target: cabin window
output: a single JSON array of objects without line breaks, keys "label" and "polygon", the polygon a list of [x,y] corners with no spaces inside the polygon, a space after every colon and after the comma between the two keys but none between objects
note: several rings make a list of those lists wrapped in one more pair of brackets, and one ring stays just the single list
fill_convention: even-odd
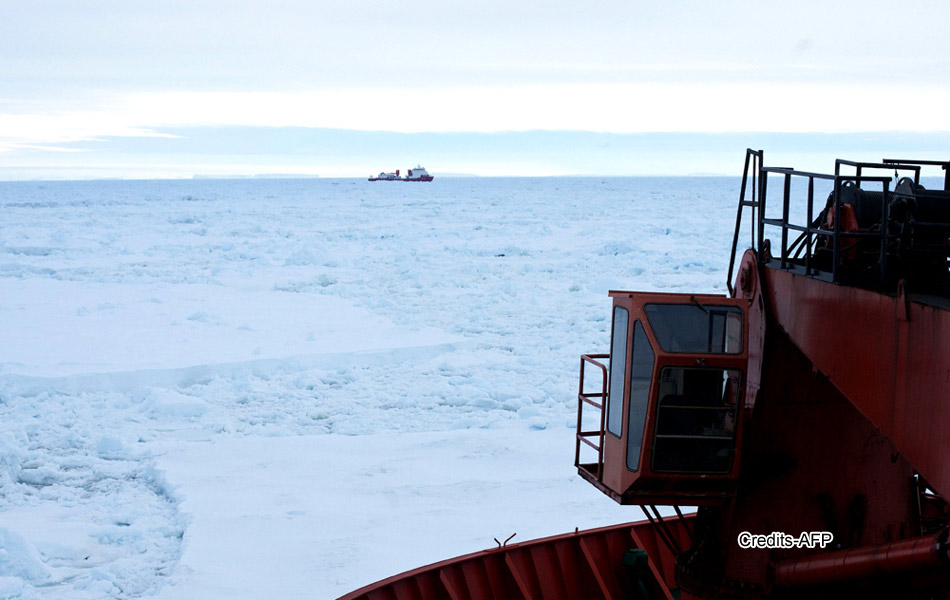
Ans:
[{"label": "cabin window", "polygon": [[624,308],[618,306],[614,308],[610,361],[607,422],[607,430],[617,437],[621,437],[623,407],[623,396],[625,380],[627,336],[629,316],[628,311]]},{"label": "cabin window", "polygon": [[734,451],[738,394],[741,375],[738,370],[729,369],[679,367],[665,367],[660,371],[652,464],[653,472],[725,473],[731,470]]},{"label": "cabin window", "polygon": [[660,346],[664,351],[674,353],[695,353],[738,354],[742,352],[742,331],[743,313],[738,307],[713,305],[705,306],[696,302],[689,304],[646,304],[644,309],[652,329]]},{"label": "cabin window", "polygon": [[627,468],[632,471],[636,471],[638,467],[651,386],[654,361],[654,352],[649,342],[643,327],[639,321],[635,321],[634,328],[630,380],[627,453]]}]

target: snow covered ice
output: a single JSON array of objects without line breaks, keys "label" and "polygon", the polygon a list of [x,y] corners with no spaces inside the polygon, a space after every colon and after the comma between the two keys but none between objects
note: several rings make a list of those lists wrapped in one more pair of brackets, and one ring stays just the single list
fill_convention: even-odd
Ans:
[{"label": "snow covered ice", "polygon": [[0,182],[0,598],[332,598],[386,576],[448,557],[490,547],[517,531],[515,541],[640,518],[638,511],[618,506],[573,474],[578,354],[608,350],[610,304],[607,289],[642,289],[723,293],[739,179],[711,178],[562,178],[510,179],[438,178],[430,184],[376,183],[354,180]]}]

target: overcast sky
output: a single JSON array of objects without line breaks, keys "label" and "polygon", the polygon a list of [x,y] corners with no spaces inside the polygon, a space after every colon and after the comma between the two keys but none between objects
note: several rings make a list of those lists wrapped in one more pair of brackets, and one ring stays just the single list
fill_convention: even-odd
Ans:
[{"label": "overcast sky", "polygon": [[[793,3],[724,1],[520,2],[513,0],[383,2],[379,1],[34,1],[0,1],[0,176],[75,174],[88,165],[90,176],[146,174],[154,157],[126,143],[120,153],[115,138],[153,143],[191,128],[213,127],[233,132],[243,127],[295,127],[450,135],[520,131],[582,131],[630,135],[660,132],[950,132],[950,36],[945,35],[950,6],[944,2],[800,1]],[[189,150],[176,146],[188,160],[180,167],[302,169],[303,163],[288,164],[279,150],[241,158],[226,149]],[[440,166],[438,156],[405,156],[394,168],[425,160],[429,169],[465,170],[465,158]],[[163,153],[162,168],[175,166],[175,153]],[[356,154],[349,159],[354,169],[368,168]],[[345,164],[330,169],[345,175]]]}]

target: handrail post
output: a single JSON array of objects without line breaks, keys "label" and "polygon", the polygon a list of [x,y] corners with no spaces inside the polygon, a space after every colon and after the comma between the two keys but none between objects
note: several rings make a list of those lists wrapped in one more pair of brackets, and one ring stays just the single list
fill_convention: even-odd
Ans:
[{"label": "handrail post", "polygon": [[881,246],[880,269],[880,284],[885,286],[887,278],[887,258],[888,236],[888,215],[889,193],[889,184],[882,182],[883,193],[882,206],[881,229]]},{"label": "handrail post", "polygon": [[757,252],[760,263],[764,260],[764,222],[766,210],[768,173],[760,168],[759,175],[760,180],[759,185],[759,198],[758,207],[759,211],[757,227],[758,231],[758,247]]},{"label": "handrail post", "polygon": [[[751,208],[751,247],[755,248],[756,213],[755,209],[757,205],[756,186],[756,180],[761,168],[762,150],[757,151],[747,148],[740,189],[734,233],[726,282],[730,295],[735,295],[735,290],[733,284],[733,278],[735,262],[741,229],[743,211],[746,206]],[[751,179],[752,200],[746,200],[747,187]]]},{"label": "handrail post", "polygon": [[758,183],[756,174],[761,172],[763,166],[764,152],[760,150],[754,154],[753,161],[752,193],[753,203],[751,207],[751,218],[752,220],[750,230],[750,247],[755,249],[756,245],[755,235],[756,233],[756,208],[759,204],[759,196],[756,195],[757,183]]},{"label": "handrail post", "polygon": [[839,283],[838,271],[839,255],[840,235],[841,205],[840,201],[841,177],[836,175],[834,186],[834,217],[832,262],[832,279],[834,283]]},{"label": "handrail post", "polygon": [[811,263],[812,245],[813,227],[812,229],[813,219],[814,189],[814,177],[808,176],[808,183],[807,210],[806,235],[805,240],[806,244],[805,265],[805,272],[806,276],[812,275]]},{"label": "handrail post", "polygon": [[789,214],[791,177],[791,173],[786,173],[784,177],[782,230],[781,239],[781,268],[785,270],[788,266],[788,234]]},{"label": "handrail post", "polygon": [[606,425],[607,405],[608,401],[607,380],[606,372],[605,370],[602,377],[601,396],[602,400],[601,405],[601,409],[600,430],[598,444],[598,481],[603,481],[604,454],[604,448]]}]

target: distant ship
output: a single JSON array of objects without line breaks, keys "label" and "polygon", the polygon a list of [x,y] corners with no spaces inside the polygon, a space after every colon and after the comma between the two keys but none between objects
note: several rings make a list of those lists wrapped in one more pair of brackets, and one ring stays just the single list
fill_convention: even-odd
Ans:
[{"label": "distant ship", "polygon": [[414,181],[429,182],[433,180],[433,176],[429,175],[425,168],[417,165],[417,167],[413,169],[409,169],[407,175],[402,181]]},{"label": "distant ship", "polygon": [[400,170],[397,169],[395,172],[381,172],[376,176],[369,177],[367,181],[401,181],[424,182],[428,182],[433,180],[433,176],[428,173],[425,168],[417,165],[416,168],[408,170],[406,177],[400,177]]}]

